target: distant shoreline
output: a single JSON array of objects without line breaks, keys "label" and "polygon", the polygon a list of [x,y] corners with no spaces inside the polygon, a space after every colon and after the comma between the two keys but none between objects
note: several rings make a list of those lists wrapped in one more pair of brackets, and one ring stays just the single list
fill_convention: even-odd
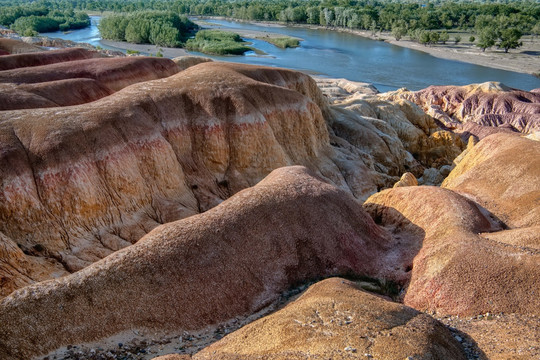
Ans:
[{"label": "distant shoreline", "polygon": [[[327,27],[318,25],[300,24],[287,24],[276,22],[247,21],[224,17],[216,16],[218,17],[196,17],[201,20],[208,19],[215,19],[250,23],[261,26],[268,26],[269,28],[277,26],[285,26],[334,31],[351,33],[374,41],[379,40],[384,41],[390,44],[414,50],[418,50],[438,58],[457,61],[479,65],[487,67],[532,75],[540,74],[540,39],[535,39],[530,36],[522,38],[523,46],[517,49],[510,50],[508,54],[503,51],[495,48],[487,49],[484,53],[477,47],[471,44],[464,38],[460,44],[454,45],[453,41],[448,41],[446,45],[439,44],[431,46],[425,46],[410,40],[404,40],[396,41],[390,33],[378,33],[373,37],[370,31],[331,27]],[[237,31],[237,29],[231,29],[231,31]]]},{"label": "distant shoreline", "polygon": [[190,55],[186,49],[182,48],[172,48],[159,46],[148,44],[137,44],[120,41],[116,41],[101,39],[100,42],[105,45],[119,49],[125,50],[129,50],[138,51],[142,54],[156,55],[160,51],[164,57],[171,58],[182,56]]}]

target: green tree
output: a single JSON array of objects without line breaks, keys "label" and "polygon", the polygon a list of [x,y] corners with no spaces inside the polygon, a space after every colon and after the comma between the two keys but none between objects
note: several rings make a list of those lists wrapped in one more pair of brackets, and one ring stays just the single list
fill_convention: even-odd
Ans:
[{"label": "green tree", "polygon": [[516,28],[509,28],[501,30],[499,38],[499,42],[497,45],[498,48],[503,48],[506,54],[509,49],[514,49],[518,47],[522,46],[522,42],[519,41],[522,36],[522,32]]},{"label": "green tree", "polygon": [[404,25],[397,22],[395,22],[392,27],[392,34],[398,42],[401,38],[407,34],[407,29]]},{"label": "green tree", "polygon": [[447,31],[445,30],[441,32],[439,37],[439,41],[443,42],[442,43],[442,44],[446,44],[446,40],[447,41],[449,40],[449,36]]},{"label": "green tree", "polygon": [[460,41],[461,43],[461,39],[462,39],[460,35],[455,35],[454,38],[454,44],[457,45]]},{"label": "green tree", "polygon": [[540,22],[537,23],[533,26],[531,30],[531,34],[535,36],[536,37],[538,37],[540,34]]},{"label": "green tree", "polygon": [[422,44],[426,46],[429,44],[431,39],[430,32],[429,32],[425,30],[420,30],[418,34],[418,41]]},{"label": "green tree", "polygon": [[475,36],[470,36],[469,38],[469,42],[472,43],[474,43],[476,39]]},{"label": "green tree", "polygon": [[497,38],[498,38],[498,32],[496,28],[489,26],[490,27],[485,27],[480,30],[478,34],[478,41],[476,46],[477,46],[482,49],[483,52],[485,52],[485,49],[494,46]]},{"label": "green tree", "polygon": [[434,44],[437,43],[440,39],[440,33],[435,31],[430,31],[429,33],[428,31],[429,37],[428,43],[430,44]]}]

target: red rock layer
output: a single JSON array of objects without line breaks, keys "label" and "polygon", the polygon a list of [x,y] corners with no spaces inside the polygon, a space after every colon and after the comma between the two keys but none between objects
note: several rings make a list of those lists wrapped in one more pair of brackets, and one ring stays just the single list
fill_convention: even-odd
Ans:
[{"label": "red rock layer", "polygon": [[9,70],[19,68],[46,65],[55,63],[79,60],[101,57],[99,53],[79,48],[73,48],[69,49],[63,49],[40,52],[36,53],[22,54],[17,54],[0,57],[0,71]]},{"label": "red rock layer", "polygon": [[[483,126],[496,127],[504,125],[509,126],[518,131],[526,134],[540,130],[540,94],[536,92],[530,92],[509,88],[497,83],[483,83],[485,84],[462,86],[432,86],[416,92],[403,92],[392,96],[404,97],[420,105],[427,111],[434,107],[440,109],[450,117],[461,123],[471,122]],[[459,123],[452,126],[456,126],[459,133]]]},{"label": "red rock layer", "polygon": [[[133,85],[103,99],[84,105],[58,108],[5,111],[0,114],[0,174],[2,181],[0,192],[0,231],[25,249],[40,248],[43,255],[59,260],[69,271],[78,270],[136,241],[156,226],[210,209],[241,189],[254,185],[275,168],[293,164],[305,165],[344,189],[357,183],[370,187],[370,174],[360,172],[365,166],[360,160],[338,159],[329,144],[326,126],[321,109],[325,108],[322,96],[311,78],[293,71],[228,64],[207,63],[199,65],[165,79]],[[137,59],[131,66],[144,63],[145,59]]]},{"label": "red rock layer", "polygon": [[279,294],[293,285],[315,278],[336,274],[367,274],[375,277],[387,265],[379,262],[381,254],[391,247],[389,239],[351,196],[313,176],[304,167],[289,167],[276,170],[254,187],[243,191],[205,213],[158,227],[134,245],[120,251],[72,275],[28,286],[13,293],[0,302],[0,323],[11,325],[0,327],[0,351],[5,359],[24,358],[44,354],[63,345],[95,340],[128,330],[145,329],[153,332],[195,330],[219,323],[240,315],[252,314],[277,298]]}]

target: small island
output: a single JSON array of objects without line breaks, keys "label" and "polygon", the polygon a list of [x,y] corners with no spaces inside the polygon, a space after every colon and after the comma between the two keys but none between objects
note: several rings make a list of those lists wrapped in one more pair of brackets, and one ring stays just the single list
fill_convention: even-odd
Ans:
[{"label": "small island", "polygon": [[193,39],[188,39],[185,45],[187,50],[200,52],[213,55],[241,55],[248,51],[253,50],[249,47],[245,46],[246,42],[243,41],[239,34],[225,31],[215,30],[199,30]]},{"label": "small island", "polygon": [[275,46],[283,49],[290,48],[295,48],[300,46],[300,39],[288,36],[278,37],[271,37],[268,36],[264,37],[256,37],[256,39],[264,41],[269,43]]}]

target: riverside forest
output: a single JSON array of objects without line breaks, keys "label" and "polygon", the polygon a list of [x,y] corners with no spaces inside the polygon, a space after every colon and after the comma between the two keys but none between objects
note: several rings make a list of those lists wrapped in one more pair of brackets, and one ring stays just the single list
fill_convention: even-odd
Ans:
[{"label": "riverside forest", "polygon": [[376,1],[314,0],[305,1],[283,0],[231,0],[208,0],[204,1],[186,0],[48,0],[28,2],[17,0],[0,0],[0,24],[25,35],[58,30],[62,31],[89,26],[87,12],[99,12],[105,15],[100,30],[104,39],[121,40],[137,43],[148,43],[162,46],[183,47],[194,26],[183,16],[222,16],[238,20],[261,21],[275,21],[292,24],[304,24],[353,29],[368,30],[374,34],[379,31],[391,32],[397,40],[405,36],[425,45],[450,41],[457,43],[463,39],[457,35],[450,39],[449,30],[466,30],[475,34],[467,39],[483,50],[496,46],[506,51],[521,46],[520,39],[525,34],[540,36],[540,3],[531,0],[506,2],[487,1],[465,2],[443,1]]}]

